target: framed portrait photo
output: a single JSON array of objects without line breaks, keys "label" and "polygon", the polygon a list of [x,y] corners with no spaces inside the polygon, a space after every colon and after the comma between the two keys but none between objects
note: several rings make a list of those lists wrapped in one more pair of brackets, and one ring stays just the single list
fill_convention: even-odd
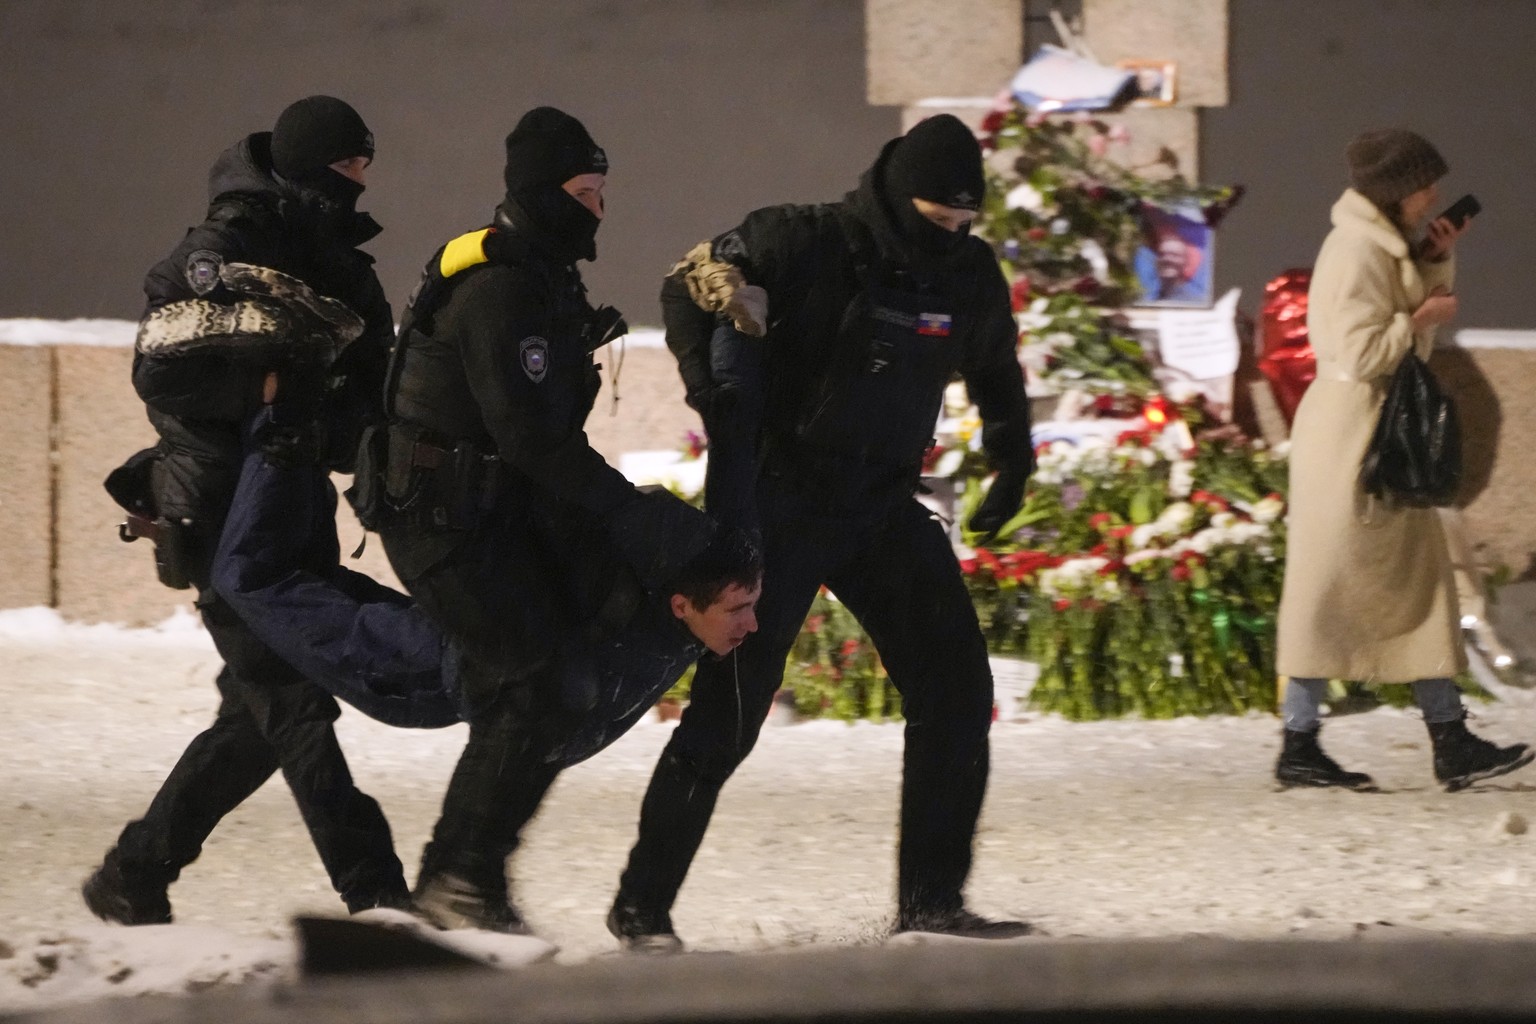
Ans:
[{"label": "framed portrait photo", "polygon": [[1141,209],[1141,240],[1134,254],[1133,265],[1142,293],[1135,306],[1157,306],[1209,307],[1213,301],[1213,281],[1214,233],[1196,204],[1167,207],[1143,202]]},{"label": "framed portrait photo", "polygon": [[1135,97],[1131,102],[1131,106],[1168,106],[1173,104],[1177,97],[1177,63],[1168,61],[1133,60],[1121,60],[1116,66],[1135,75],[1136,91]]}]

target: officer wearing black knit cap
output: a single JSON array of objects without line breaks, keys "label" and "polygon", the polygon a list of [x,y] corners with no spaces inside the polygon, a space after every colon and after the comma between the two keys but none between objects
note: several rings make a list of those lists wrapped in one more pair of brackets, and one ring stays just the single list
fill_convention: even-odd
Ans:
[{"label": "officer wearing black knit cap", "polygon": [[716,533],[706,516],[666,493],[642,494],[590,447],[583,426],[601,384],[592,352],[626,330],[615,310],[590,306],[575,262],[595,257],[594,235],[602,217],[607,157],[576,118],[543,106],[526,114],[506,139],[505,194],[490,225],[454,238],[434,254],[404,316],[388,386],[389,425],[383,479],[390,506],[380,530],[394,570],[436,625],[465,651],[458,678],[470,733],[423,860],[414,898],[421,912],[443,926],[519,931],[524,922],[508,895],[504,864],[560,767],[554,750],[597,702],[590,655],[704,553]]},{"label": "officer wearing black knit cap", "polygon": [[[948,116],[925,119],[892,146],[882,195],[895,214],[899,230],[909,239],[914,250],[940,260],[955,251],[964,241],[967,231],[948,229],[921,211],[939,206],[974,214],[979,208],[985,188],[979,144],[974,135],[959,120]],[[911,199],[923,201],[915,205]]]},{"label": "officer wearing black knit cap", "polygon": [[374,157],[374,137],[358,113],[348,103],[330,96],[316,95],[292,103],[279,115],[271,135],[271,156],[273,169],[277,176],[299,191],[306,201],[326,217],[342,223],[355,215],[356,204],[364,189],[364,171]]},{"label": "officer wearing black knit cap", "polygon": [[374,154],[374,138],[359,114],[346,102],[330,96],[316,95],[295,102],[281,112],[273,129],[271,145],[274,170],[290,180],[312,180],[331,164],[360,156],[371,160]]},{"label": "officer wearing black knit cap", "polygon": [[[386,358],[394,338],[393,317],[368,255],[356,248],[381,230],[371,218],[353,209],[373,140],[353,108],[331,97],[309,97],[283,110],[273,132],[253,132],[221,154],[210,171],[208,213],[145,278],[147,305],[135,346],[132,381],[160,438],[153,449],[138,454],[108,480],[114,497],[140,516],[160,520],[153,539],[162,582],[197,589],[199,614],[225,663],[216,680],[222,700],[214,724],[193,739],[142,818],[128,824],[82,892],[96,916],[123,924],[164,923],[172,918],[167,888],[197,857],[216,823],[281,769],[334,887],[350,910],[406,905],[408,893],[387,823],[377,804],[354,784],[331,724],[340,712],[335,700],[270,650],[211,585],[212,560],[235,498],[245,427],[259,414],[281,415],[261,443],[333,502],[329,471],[350,472],[364,426],[379,419]],[[334,524],[327,516],[295,516],[273,526],[305,554],[304,569],[323,573],[339,564]]]},{"label": "officer wearing black knit cap", "polygon": [[895,928],[994,938],[1023,934],[1022,922],[990,921],[966,910],[962,894],[987,775],[992,684],[985,643],[944,527],[914,497],[948,382],[959,373],[982,414],[984,450],[1001,472],[974,524],[995,529],[1017,509],[1032,462],[1030,424],[1006,284],[988,246],[967,234],[985,187],[979,145],[961,121],[941,114],[887,144],[857,188],[836,204],[775,206],[751,212],[739,226],[688,252],[661,289],[667,341],[711,441],[705,508],[720,520],[761,532],[766,574],[758,629],[726,663],[699,665],[689,709],[661,757],[642,807],[639,833],[608,920],[611,931],[631,948],[678,948],[669,914],[724,783],[751,749],[781,680],[788,652],[821,585],[828,586],[867,629],[902,699],[907,722]]}]

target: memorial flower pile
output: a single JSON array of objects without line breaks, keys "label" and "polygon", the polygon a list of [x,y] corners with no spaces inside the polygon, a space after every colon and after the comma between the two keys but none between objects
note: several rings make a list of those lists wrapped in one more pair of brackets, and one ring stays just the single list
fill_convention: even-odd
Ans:
[{"label": "memorial flower pile", "polygon": [[1079,720],[1132,714],[1147,717],[1271,710],[1275,700],[1274,631],[1284,561],[1285,454],[1244,439],[1193,440],[1177,419],[1169,429],[1129,430],[1116,439],[1088,438],[1075,445],[1057,442],[1044,447],[1024,507],[998,540],[962,553],[961,564],[992,650],[1034,660],[1041,671],[1030,698],[1033,707]]},{"label": "memorial flower pile", "polygon": [[1144,240],[1144,206],[1196,206],[1210,226],[1215,227],[1242,195],[1243,187],[1194,185],[1179,174],[1177,157],[1165,147],[1149,165],[1127,166],[1122,159],[1128,137],[1124,127],[1089,117],[1032,114],[1011,99],[987,115],[982,124],[981,139],[989,186],[975,232],[992,244],[1012,287],[1015,309],[1023,309],[1033,298],[1070,292],[1104,307],[1122,306],[1139,298],[1140,288],[1133,267],[1135,250]]}]

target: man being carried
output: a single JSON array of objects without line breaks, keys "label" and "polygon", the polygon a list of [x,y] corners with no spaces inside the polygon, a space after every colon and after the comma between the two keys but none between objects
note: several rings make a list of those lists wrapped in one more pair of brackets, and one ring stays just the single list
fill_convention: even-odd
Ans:
[{"label": "man being carried", "polygon": [[[337,564],[318,569],[306,558],[304,537],[335,528],[331,504],[320,481],[254,447],[246,455],[231,511],[211,569],[213,586],[258,637],[313,682],[377,720],[404,728],[437,728],[470,719],[459,677],[460,645],[447,640],[428,615],[406,595]],[[754,610],[761,583],[761,560],[743,533],[707,547],[670,586],[669,592],[643,595],[629,622],[592,636],[592,647],[583,655],[597,681],[596,700],[582,715],[569,717],[545,756],[549,763],[565,768],[595,754],[627,731],[700,657],[728,655],[756,627]],[[263,436],[269,414],[261,414],[253,425],[252,437]],[[616,581],[627,570],[617,562],[610,567]]]}]

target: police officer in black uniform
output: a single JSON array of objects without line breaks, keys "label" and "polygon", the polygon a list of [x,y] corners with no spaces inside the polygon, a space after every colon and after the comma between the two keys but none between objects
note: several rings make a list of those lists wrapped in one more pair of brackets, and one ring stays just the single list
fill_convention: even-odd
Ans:
[{"label": "police officer in black uniform", "polygon": [[578,120],[552,107],[529,111],[506,139],[505,194],[490,226],[458,237],[435,253],[402,323],[387,390],[387,510],[379,525],[391,563],[413,597],[461,650],[457,683],[471,732],[424,855],[414,896],[417,909],[439,925],[522,932],[525,923],[509,897],[504,864],[561,766],[554,750],[595,706],[599,681],[591,656],[594,645],[632,619],[647,593],[658,593],[694,559],[704,554],[716,531],[707,516],[662,491],[643,495],[592,449],[582,428],[600,386],[592,351],[626,329],[614,310],[589,305],[576,262],[594,259],[608,159]]},{"label": "police officer in black uniform", "polygon": [[982,414],[984,449],[1000,471],[970,526],[994,531],[1017,510],[1033,463],[1029,419],[1006,284],[988,247],[967,231],[985,189],[979,144],[954,117],[940,114],[887,144],[858,187],[839,203],[757,209],[734,229],[694,249],[668,276],[662,291],[667,341],[711,440],[705,507],[717,518],[761,531],[766,571],[757,632],[736,651],[734,664],[700,665],[688,706],[652,777],[632,852],[609,918],[609,929],[630,948],[680,948],[668,914],[707,826],[720,788],[753,746],[782,676],[789,651],[819,586],[828,586],[868,631],[902,697],[906,724],[896,929],[1007,938],[1029,931],[1024,922],[990,921],[966,910],[961,896],[987,776],[992,683],[984,640],[943,526],[913,497],[947,383],[958,372]]},{"label": "police officer in black uniform", "polygon": [[[307,399],[271,407],[282,415],[265,423],[262,443],[327,486],[327,470],[349,471],[362,426],[382,415],[378,398],[393,330],[392,316],[368,255],[355,248],[380,232],[375,221],[355,209],[374,150],[373,137],[353,107],[331,96],[311,96],[285,108],[272,131],[251,134],[221,155],[211,171],[207,218],[146,276],[148,307],[137,338],[132,380],[161,439],[108,478],[108,486],[142,534],[153,538],[163,582],[197,588],[197,608],[225,664],[216,679],[222,700],[214,724],[191,742],[141,819],[131,822],[82,889],[87,906],[100,918],[129,925],[171,921],[167,888],[200,853],[202,843],[220,820],[281,768],[333,884],[350,910],[408,904],[408,894],[387,823],[375,801],[355,787],[333,729],[338,704],[262,644],[209,585],[210,566],[240,471],[243,429],[282,377],[311,384],[289,390]],[[312,565],[336,562],[334,525],[307,547]]]}]

